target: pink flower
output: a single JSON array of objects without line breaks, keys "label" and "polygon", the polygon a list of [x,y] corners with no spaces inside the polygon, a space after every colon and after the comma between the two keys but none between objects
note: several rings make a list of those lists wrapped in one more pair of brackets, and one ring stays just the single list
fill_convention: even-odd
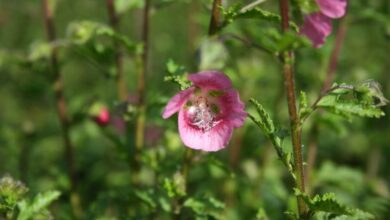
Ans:
[{"label": "pink flower", "polygon": [[99,112],[98,115],[94,116],[94,118],[95,122],[101,126],[104,126],[108,124],[110,120],[110,114],[109,110],[105,107],[102,107]]},{"label": "pink flower", "polygon": [[318,0],[316,1],[320,9],[321,13],[330,18],[334,18],[333,19],[337,18],[341,18],[345,13],[346,12],[347,0]]},{"label": "pink flower", "polygon": [[346,11],[347,1],[345,0],[317,0],[317,3],[320,9],[320,11],[305,16],[304,23],[300,30],[300,33],[308,37],[312,42],[314,47],[318,48],[318,47],[322,46],[325,42],[326,37],[330,35],[332,28],[332,19],[343,17]]},{"label": "pink flower", "polygon": [[189,147],[194,149],[208,151],[217,151],[225,147],[228,143],[232,135],[233,129],[242,126],[247,114],[244,110],[244,103],[240,100],[238,92],[232,89],[232,84],[229,78],[222,73],[214,71],[205,71],[198,73],[189,75],[188,79],[194,84],[191,87],[178,93],[170,100],[165,108],[162,116],[165,119],[171,116],[175,113],[179,111],[178,122],[180,136],[184,144]]},{"label": "pink flower", "polygon": [[324,15],[318,12],[309,15],[305,17],[304,23],[300,30],[302,34],[306,35],[312,42],[314,47],[318,48],[319,47],[325,43],[325,40],[327,36],[331,34],[332,28],[332,20]]}]

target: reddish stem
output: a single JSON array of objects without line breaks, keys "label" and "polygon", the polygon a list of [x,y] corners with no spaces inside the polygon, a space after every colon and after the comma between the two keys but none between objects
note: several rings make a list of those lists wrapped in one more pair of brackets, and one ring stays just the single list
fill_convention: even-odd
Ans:
[{"label": "reddish stem", "polygon": [[331,55],[327,71],[326,78],[324,82],[322,87],[321,92],[323,92],[329,89],[334,79],[335,74],[341,49],[344,42],[345,37],[347,28],[347,23],[345,18],[342,18],[339,25],[336,36],[333,49]]},{"label": "reddish stem", "polygon": [[221,0],[214,0],[213,3],[212,10],[209,27],[209,36],[215,35],[217,33],[220,22],[220,14]]},{"label": "reddish stem", "polygon": [[[287,97],[288,107],[291,129],[291,135],[293,148],[294,162],[294,170],[296,178],[296,186],[301,192],[305,193],[305,188],[303,163],[302,150],[301,135],[300,120],[297,111],[296,103],[295,86],[293,64],[293,51],[288,51],[283,53],[282,58],[283,64],[284,80],[285,88],[287,93]],[[283,32],[289,31],[289,4],[288,0],[280,0],[280,11],[282,19],[282,28]],[[298,206],[299,216],[302,217],[305,215],[307,208],[302,198],[298,197]]]}]

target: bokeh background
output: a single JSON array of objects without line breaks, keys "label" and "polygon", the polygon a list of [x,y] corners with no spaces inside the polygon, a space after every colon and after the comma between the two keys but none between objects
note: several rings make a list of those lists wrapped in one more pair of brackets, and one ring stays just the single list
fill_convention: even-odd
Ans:
[{"label": "bokeh background", "polygon": [[[274,57],[252,46],[229,37],[230,33],[257,43],[265,32],[274,27],[264,22],[253,20],[241,20],[226,28],[218,40],[207,40],[211,1],[157,0],[151,1],[148,65],[146,76],[146,99],[147,103],[145,145],[143,149],[137,184],[133,183],[134,167],[129,161],[133,152],[125,140],[135,137],[113,123],[101,127],[90,115],[92,106],[105,105],[110,111],[112,121],[121,120],[123,116],[118,98],[115,77],[115,46],[110,38],[91,39],[81,44],[63,46],[72,34],[71,26],[74,22],[87,21],[110,25],[105,1],[73,0],[57,0],[54,17],[59,47],[59,61],[64,83],[64,93],[71,121],[70,135],[74,147],[77,190],[84,219],[171,219],[179,202],[188,201],[180,209],[182,219],[208,218],[233,219],[255,219],[256,215],[264,211],[270,219],[285,219],[284,211],[295,209],[295,198],[291,189],[293,183],[263,133],[248,119],[242,128],[237,129],[227,148],[215,153],[192,152],[185,189],[181,172],[186,156],[186,149],[178,136],[176,116],[165,121],[161,117],[162,109],[171,96],[181,89],[176,85],[165,81],[167,61],[173,60],[191,73],[210,68],[222,70],[229,76],[249,109],[248,99],[253,97],[261,101],[279,127],[288,129],[289,124],[280,62]],[[26,196],[31,198],[38,193],[50,190],[59,190],[62,196],[49,207],[54,219],[74,219],[69,201],[70,187],[60,125],[56,112],[52,80],[48,68],[49,47],[46,39],[41,0],[0,0],[0,176],[8,175],[23,182],[29,190]],[[310,192],[335,192],[339,201],[372,213],[379,219],[386,219],[390,214],[390,118],[390,108],[385,106],[386,116],[379,119],[353,117],[351,122],[322,111],[309,118],[303,130],[304,153],[306,158],[310,147],[317,148],[316,160],[307,181]],[[339,56],[334,81],[355,84],[371,79],[380,82],[385,96],[390,98],[390,2],[386,0],[354,0],[349,2],[347,17],[334,22],[333,33],[321,49],[308,48],[300,49],[296,54],[296,79],[298,90],[306,91],[311,104],[316,98],[323,84],[340,22],[345,22],[346,34]],[[117,0],[117,11],[119,15],[121,33],[136,43],[141,41],[143,0]],[[122,48],[129,107],[134,103],[137,96],[137,55]],[[265,1],[260,7],[278,13],[278,1]],[[252,1],[232,1],[224,1],[225,6],[240,2],[244,4]],[[134,120],[131,112],[126,117],[132,125]],[[284,148],[291,148],[287,137]]]}]

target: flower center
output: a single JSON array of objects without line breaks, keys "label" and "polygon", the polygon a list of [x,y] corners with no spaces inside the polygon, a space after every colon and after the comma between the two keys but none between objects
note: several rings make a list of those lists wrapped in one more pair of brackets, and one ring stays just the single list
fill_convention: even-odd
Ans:
[{"label": "flower center", "polygon": [[187,111],[187,116],[189,120],[189,124],[203,131],[208,131],[219,123],[219,120],[217,120],[217,112],[211,108],[209,107],[211,106],[206,97],[200,96],[201,97],[197,97],[196,101],[190,106],[189,107]]}]

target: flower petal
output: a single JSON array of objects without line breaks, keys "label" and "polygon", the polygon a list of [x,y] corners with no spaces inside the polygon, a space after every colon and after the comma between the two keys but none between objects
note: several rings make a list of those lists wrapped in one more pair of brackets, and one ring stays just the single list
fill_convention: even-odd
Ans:
[{"label": "flower petal", "polygon": [[347,4],[347,0],[317,0],[317,3],[320,8],[321,13],[331,18],[339,18],[345,15]]},{"label": "flower petal", "polygon": [[305,16],[305,18],[304,23],[300,30],[300,33],[308,37],[312,42],[314,47],[319,47],[324,44],[326,37],[331,33],[332,27],[332,23],[331,19],[327,17],[320,13],[315,13]]},{"label": "flower petal", "polygon": [[221,113],[223,118],[232,126],[236,128],[242,126],[246,117],[247,117],[247,112],[245,112],[245,106],[243,102],[240,99],[238,92],[232,89],[226,91],[224,95],[219,99],[219,105],[221,108]]},{"label": "flower petal", "polygon": [[173,97],[171,99],[166,106],[163,112],[162,116],[164,119],[168,118],[179,110],[185,103],[188,99],[190,95],[194,92],[194,87],[191,87],[187,89],[182,91],[181,91],[178,93]]},{"label": "flower petal", "polygon": [[210,130],[205,132],[199,129],[194,128],[187,123],[188,119],[186,119],[185,113],[184,109],[179,111],[178,123],[180,136],[184,144],[189,147],[193,149],[207,151],[217,151],[223,149],[228,143],[232,135],[232,127],[228,124],[222,121],[217,125]]},{"label": "flower petal", "polygon": [[205,71],[194,74],[190,74],[188,77],[189,80],[193,82],[194,85],[202,88],[209,89],[214,89],[219,90],[228,89],[232,87],[232,84],[230,80],[225,74],[215,71]]}]

